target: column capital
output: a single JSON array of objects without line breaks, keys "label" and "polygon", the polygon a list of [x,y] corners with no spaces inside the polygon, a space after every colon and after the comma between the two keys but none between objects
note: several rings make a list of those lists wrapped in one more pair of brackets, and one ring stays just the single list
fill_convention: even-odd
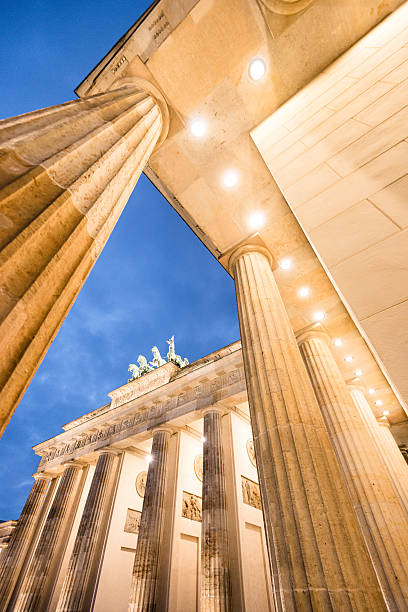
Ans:
[{"label": "column capital", "polygon": [[85,467],[85,464],[79,461],[73,460],[62,464],[63,470],[68,469],[66,468],[72,467],[76,468],[81,469]]},{"label": "column capital", "polygon": [[152,435],[154,436],[155,433],[161,432],[168,433],[172,436],[175,432],[174,428],[168,425],[160,425],[156,427],[154,427],[151,431]]},{"label": "column capital", "polygon": [[272,254],[266,246],[259,233],[255,233],[232,247],[222,254],[219,260],[221,264],[225,266],[230,273],[232,273],[233,265],[238,258],[248,253],[255,252],[262,254],[268,259],[272,269],[276,268],[276,262]]},{"label": "column capital", "polygon": [[202,414],[203,418],[206,414],[213,413],[217,413],[221,415],[219,416],[223,416],[229,412],[229,411],[230,410],[223,406],[219,405],[214,405],[206,408],[202,410]]},{"label": "column capital", "polygon": [[362,385],[355,382],[353,382],[352,378],[350,381],[346,381],[347,386],[350,391],[356,390],[354,391],[359,391],[362,393],[363,393],[365,399],[366,399],[365,394],[365,387]]},{"label": "column capital", "polygon": [[307,341],[311,339],[318,338],[325,340],[328,345],[331,339],[329,335],[322,326],[318,323],[314,323],[309,327],[305,328],[296,335],[296,339],[299,346],[300,345]]},{"label": "column capital", "polygon": [[377,417],[377,421],[379,425],[384,427],[388,429],[390,429],[391,424],[390,423],[387,417],[387,416],[384,415],[380,417]]},{"label": "column capital", "polygon": [[161,133],[156,145],[156,149],[164,142],[168,134],[170,121],[170,117],[167,103],[162,93],[157,86],[144,78],[133,76],[127,76],[129,77],[119,78],[113,82],[109,89],[110,91],[122,88],[123,87],[134,87],[143,91],[152,96],[158,105],[161,112],[162,120],[163,124]]},{"label": "column capital", "polygon": [[35,473],[31,476],[36,480],[40,480],[40,479],[48,481],[50,481],[56,476],[45,472],[38,472],[36,473]]},{"label": "column capital", "polygon": [[107,447],[108,448],[102,448],[97,450],[96,452],[98,456],[98,457],[103,454],[110,454],[115,456],[119,455],[122,451],[123,450],[119,449]]}]

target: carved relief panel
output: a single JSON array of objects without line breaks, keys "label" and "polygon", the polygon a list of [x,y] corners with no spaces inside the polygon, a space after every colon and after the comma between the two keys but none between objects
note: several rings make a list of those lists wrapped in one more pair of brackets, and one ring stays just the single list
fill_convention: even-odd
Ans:
[{"label": "carved relief panel", "polygon": [[201,483],[203,480],[203,455],[199,454],[198,456],[197,454],[194,460],[194,471],[197,478]]},{"label": "carved relief panel", "polygon": [[139,532],[141,516],[141,511],[129,508],[127,510],[127,514],[124,529],[125,532],[129,533],[138,534]]},{"label": "carved relief panel", "polygon": [[147,471],[142,471],[137,475],[136,480],[135,487],[136,485],[136,491],[140,497],[144,497],[145,493],[147,477]]},{"label": "carved relief panel", "polygon": [[241,475],[241,482],[242,488],[243,502],[255,508],[261,509],[261,500],[260,493],[259,484]]},{"label": "carved relief panel", "polygon": [[182,510],[182,517],[192,520],[196,521],[201,522],[202,518],[202,498],[194,494],[183,491]]}]

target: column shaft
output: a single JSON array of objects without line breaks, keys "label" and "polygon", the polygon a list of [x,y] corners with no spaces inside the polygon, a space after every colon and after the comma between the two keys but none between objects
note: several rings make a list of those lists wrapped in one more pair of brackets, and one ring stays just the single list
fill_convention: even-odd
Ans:
[{"label": "column shaft", "polygon": [[277,610],[354,610],[384,610],[384,602],[336,458],[272,272],[269,253],[266,249],[254,245],[239,248],[230,259],[235,281],[251,419],[276,605]]},{"label": "column shaft", "polygon": [[73,550],[57,607],[57,611],[72,612],[81,612],[86,609],[91,609],[97,581],[101,549],[106,536],[107,522],[107,516],[109,512],[115,473],[115,469],[117,465],[116,452],[107,450],[100,453],[78,530]]},{"label": "column shaft", "polygon": [[0,370],[0,436],[3,430],[76,297],[116,223],[163,130],[164,119],[161,108],[153,96],[145,92],[141,86],[127,85],[116,90],[37,111],[0,122],[0,210],[3,230],[0,242],[0,351],[2,355]]},{"label": "column shaft", "polygon": [[44,524],[40,537],[16,597],[12,612],[26,612],[31,611],[35,612],[46,609],[55,576],[51,576],[49,572],[51,565],[55,560],[60,561],[65,549],[67,528],[72,522],[76,507],[77,495],[82,466],[77,464],[66,467],[60,481],[53,501]]},{"label": "column shaft", "polygon": [[27,552],[36,528],[38,519],[50,479],[50,477],[37,475],[31,490],[12,535],[9,543],[6,549],[0,557],[0,609],[5,610],[12,594],[24,561],[25,556]]},{"label": "column shaft", "polygon": [[383,417],[377,421],[365,396],[363,389],[355,385],[348,385],[350,393],[355,405],[370,431],[377,445],[380,455],[388,470],[389,476],[399,496],[405,511],[408,513],[408,466],[390,430],[390,425],[386,416]]},{"label": "column shaft", "polygon": [[408,522],[369,427],[351,399],[349,392],[329,346],[329,338],[321,332],[312,332],[299,339],[302,354],[312,381],[318,401],[348,486],[354,507],[375,569],[387,603],[390,610],[408,610]]},{"label": "column shaft", "polygon": [[201,563],[201,612],[229,612],[231,608],[231,593],[228,537],[223,447],[221,425],[221,414],[216,410],[205,412],[204,422],[203,467],[202,514]]},{"label": "column shaft", "polygon": [[152,459],[149,466],[135,557],[129,605],[129,612],[150,612],[157,608],[158,595],[157,590],[159,566],[159,559],[163,533],[164,505],[167,472],[169,439],[171,435],[170,430],[160,429],[154,432],[151,455]]}]

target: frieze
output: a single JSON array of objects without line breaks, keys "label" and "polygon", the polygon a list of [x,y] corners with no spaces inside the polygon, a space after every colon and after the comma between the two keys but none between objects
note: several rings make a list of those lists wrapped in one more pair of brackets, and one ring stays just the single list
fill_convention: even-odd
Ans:
[{"label": "frieze", "polygon": [[127,510],[127,514],[124,529],[125,532],[130,533],[137,534],[139,533],[141,517],[141,511],[129,508]]},{"label": "frieze", "polygon": [[182,517],[199,522],[203,521],[202,520],[202,498],[194,494],[183,491],[182,510]]},{"label": "frieze", "polygon": [[262,508],[261,504],[261,500],[259,484],[241,475],[241,480],[243,500],[244,503],[258,509]]},{"label": "frieze", "polygon": [[[45,464],[58,458],[69,455],[75,452],[91,452],[90,446],[109,439],[109,443],[113,442],[112,438],[123,439],[123,434],[137,427],[151,426],[153,420],[159,420],[168,413],[171,421],[172,411],[177,410],[177,416],[180,416],[180,409],[183,405],[187,410],[189,403],[196,403],[192,410],[204,408],[214,401],[213,394],[245,380],[243,368],[238,368],[213,378],[204,380],[193,387],[187,387],[177,395],[168,396],[162,401],[141,407],[136,413],[130,416],[126,416],[116,422],[109,425],[103,425],[97,430],[83,435],[80,441],[71,441],[50,452],[43,453],[43,470]],[[127,402],[127,393],[122,393],[121,390],[131,385],[137,385],[137,390],[131,390],[131,398],[134,399],[144,392],[146,382],[151,375],[159,374],[158,370],[153,372],[109,394],[113,401],[118,401],[120,405]],[[171,362],[159,369],[178,370]],[[114,397],[115,392],[121,393]],[[154,388],[162,385],[158,383]],[[94,429],[96,424],[92,423]],[[156,382],[160,379],[155,378]]]}]

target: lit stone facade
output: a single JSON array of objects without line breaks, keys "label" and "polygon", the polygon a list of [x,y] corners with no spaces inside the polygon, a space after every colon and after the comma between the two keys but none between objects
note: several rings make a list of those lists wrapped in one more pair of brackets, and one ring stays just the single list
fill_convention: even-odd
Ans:
[{"label": "lit stone facade", "polygon": [[[340,12],[338,0],[160,0],[112,49],[76,90],[80,99],[1,122],[0,201],[4,240],[0,254],[2,355],[0,420],[2,431],[104,245],[143,170],[234,279],[242,340],[182,369],[170,362],[110,393],[111,403],[64,426],[64,432],[34,448],[41,459],[33,488],[9,542],[0,555],[2,610],[191,611],[266,610],[407,611],[407,468],[397,447],[408,442],[406,355],[407,313],[407,153],[408,3],[397,0],[343,0]],[[266,74],[255,83],[249,72],[251,59],[262,57]],[[193,116],[204,122],[201,142],[190,128]],[[188,88],[179,78],[188,73]]]}]

